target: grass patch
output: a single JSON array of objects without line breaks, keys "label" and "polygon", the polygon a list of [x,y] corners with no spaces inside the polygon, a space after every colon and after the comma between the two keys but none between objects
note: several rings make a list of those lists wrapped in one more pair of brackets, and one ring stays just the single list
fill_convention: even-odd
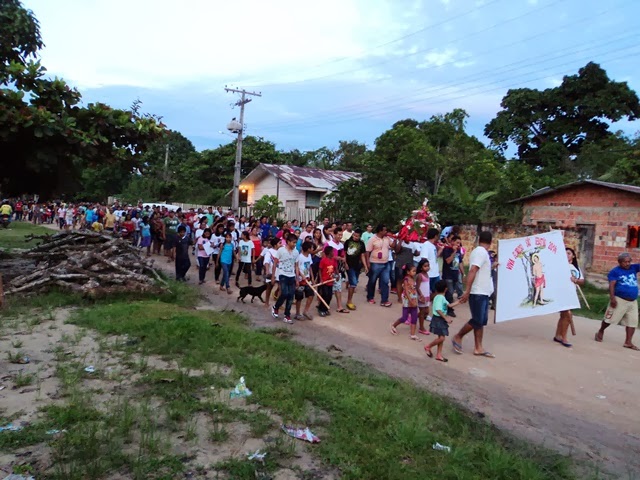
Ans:
[{"label": "grass patch", "polygon": [[602,320],[609,302],[609,296],[608,289],[599,288],[587,282],[581,288],[591,308],[587,309],[581,296],[578,293],[582,307],[583,308],[573,310],[574,314],[577,315],[592,319]]},{"label": "grass patch", "polygon": [[24,249],[31,248],[37,245],[41,241],[37,240],[25,241],[25,235],[33,234],[34,235],[53,234],[57,232],[49,228],[37,225],[27,222],[12,222],[8,229],[0,228],[0,248],[7,249]]},{"label": "grass patch", "polygon": [[[423,479],[426,471],[433,477],[468,479],[572,479],[568,460],[548,451],[514,440],[445,399],[417,388],[409,383],[384,376],[354,362],[337,362],[325,354],[307,349],[283,338],[247,328],[236,315],[193,310],[154,301],[103,304],[76,312],[71,322],[111,335],[128,335],[141,339],[139,346],[147,353],[178,358],[183,368],[202,368],[208,364],[230,365],[234,371],[233,380],[211,375],[191,377],[181,372],[169,374],[174,378],[167,380],[159,377],[170,372],[153,372],[149,378],[153,392],[172,402],[170,406],[178,420],[188,416],[189,412],[210,408],[218,433],[212,433],[217,439],[225,429],[220,425],[224,420],[243,417],[227,405],[217,403],[203,404],[192,394],[202,392],[216,382],[226,385],[243,374],[254,395],[248,399],[282,416],[286,422],[305,423],[310,404],[326,413],[329,419],[310,426],[322,429],[322,443],[312,447],[324,462],[340,469],[344,479]],[[230,461],[224,467],[235,478],[253,478],[256,467],[242,461]],[[257,434],[272,427],[265,419],[245,411],[245,418]],[[431,450],[431,445],[436,442],[452,446],[451,454]]]}]

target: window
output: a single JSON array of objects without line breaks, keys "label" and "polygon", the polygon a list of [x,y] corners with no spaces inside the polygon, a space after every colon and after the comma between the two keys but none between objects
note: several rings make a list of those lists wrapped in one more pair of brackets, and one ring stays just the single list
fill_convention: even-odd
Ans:
[{"label": "window", "polygon": [[321,201],[323,194],[322,192],[308,191],[306,191],[306,207],[309,208],[319,208],[321,204]]},{"label": "window", "polygon": [[633,226],[629,226],[628,229],[627,239],[627,243],[626,248],[640,248],[640,225],[635,225]]},{"label": "window", "polygon": [[287,209],[298,209],[298,200],[287,200],[285,205]]}]

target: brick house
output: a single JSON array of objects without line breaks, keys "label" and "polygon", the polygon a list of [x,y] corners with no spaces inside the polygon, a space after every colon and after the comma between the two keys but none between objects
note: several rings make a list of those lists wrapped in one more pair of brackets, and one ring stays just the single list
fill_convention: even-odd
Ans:
[{"label": "brick house", "polygon": [[523,204],[523,225],[541,228],[576,229],[580,237],[579,251],[583,267],[596,272],[606,272],[616,265],[618,253],[629,251],[634,257],[634,261],[638,261],[640,220],[640,187],[592,180],[582,180],[553,188],[547,187],[537,191],[531,195],[512,201]]}]

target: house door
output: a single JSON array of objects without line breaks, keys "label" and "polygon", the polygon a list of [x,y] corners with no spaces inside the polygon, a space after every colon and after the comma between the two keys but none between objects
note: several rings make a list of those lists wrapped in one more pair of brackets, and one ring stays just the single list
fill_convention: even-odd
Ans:
[{"label": "house door", "polygon": [[581,253],[581,261],[583,269],[590,269],[592,265],[594,248],[595,234],[595,225],[591,224],[576,224],[580,235],[580,244],[579,248]]}]

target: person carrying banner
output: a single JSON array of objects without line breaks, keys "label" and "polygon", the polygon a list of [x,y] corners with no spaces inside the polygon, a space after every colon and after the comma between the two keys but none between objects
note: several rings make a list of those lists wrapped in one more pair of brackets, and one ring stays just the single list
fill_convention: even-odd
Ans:
[{"label": "person carrying banner", "polygon": [[470,256],[470,267],[467,279],[465,292],[459,300],[460,303],[469,302],[471,318],[452,339],[454,350],[457,354],[462,354],[462,340],[464,336],[473,330],[475,344],[474,355],[490,358],[496,358],[493,354],[485,350],[482,344],[484,328],[488,322],[489,299],[494,290],[491,275],[492,266],[488,251],[492,242],[492,234],[488,231],[482,231],[479,236],[479,244],[472,252]]},{"label": "person carrying banner", "polygon": [[640,270],[640,264],[631,264],[631,254],[625,252],[618,256],[618,266],[613,268],[608,274],[610,302],[599,330],[595,335],[595,342],[602,342],[605,329],[612,324],[620,324],[626,326],[626,338],[623,347],[638,351],[640,349],[632,343],[632,338],[638,326],[638,288],[637,275]]},{"label": "person carrying banner", "polygon": [[[553,339],[553,341],[559,343],[568,348],[572,347],[572,344],[568,342],[567,337],[568,330],[573,320],[571,310],[565,310],[560,312],[560,317],[557,326],[556,333]],[[567,247],[566,249],[567,259],[570,265],[571,275],[570,281],[579,286],[584,284],[585,280],[578,265],[576,253],[572,248]]]}]

